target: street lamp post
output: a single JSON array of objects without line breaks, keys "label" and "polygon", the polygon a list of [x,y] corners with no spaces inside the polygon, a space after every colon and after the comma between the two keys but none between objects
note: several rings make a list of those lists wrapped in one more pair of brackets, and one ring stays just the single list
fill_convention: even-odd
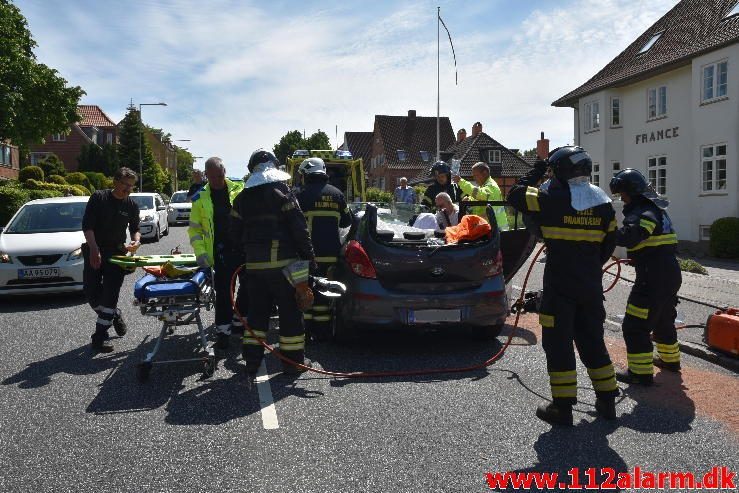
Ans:
[{"label": "street lamp post", "polygon": [[167,104],[163,102],[157,103],[139,103],[139,116],[140,120],[139,133],[139,192],[143,192],[143,162],[142,153],[143,131],[142,106],[167,106]]}]

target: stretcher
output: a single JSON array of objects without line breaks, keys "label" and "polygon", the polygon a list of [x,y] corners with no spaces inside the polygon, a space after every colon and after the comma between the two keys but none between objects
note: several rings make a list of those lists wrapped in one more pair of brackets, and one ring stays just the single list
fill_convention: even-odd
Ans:
[{"label": "stretcher", "polygon": [[[202,308],[209,310],[213,308],[214,296],[211,272],[204,270],[199,270],[174,279],[157,277],[148,273],[136,281],[134,288],[134,304],[140,308],[142,315],[155,317],[163,323],[154,347],[137,366],[137,378],[142,382],[148,380],[153,364],[189,362],[195,361],[201,363],[203,376],[207,378],[214,374],[216,367],[216,361],[213,348],[209,347],[200,314]],[[176,326],[197,325],[200,347],[200,351],[198,357],[176,360],[154,361],[165,337],[174,333]],[[150,259],[136,260],[146,265],[157,265],[146,263]],[[168,258],[169,262],[173,260],[179,264],[179,259]]]},{"label": "stretcher", "polygon": [[193,266],[197,265],[196,256],[193,254],[172,254],[170,255],[149,255],[145,256],[117,255],[110,258],[111,263],[124,267],[132,267],[159,266],[168,262],[182,266]]}]

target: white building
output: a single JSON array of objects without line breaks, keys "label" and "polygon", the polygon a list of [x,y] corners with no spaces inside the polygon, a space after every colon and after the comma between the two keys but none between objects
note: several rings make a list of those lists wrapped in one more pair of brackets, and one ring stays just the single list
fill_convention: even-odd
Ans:
[{"label": "white building", "polygon": [[739,7],[737,0],[683,0],[651,27],[588,82],[554,102],[553,106],[574,108],[574,141],[589,151],[594,163],[593,182],[606,190],[613,173],[627,167],[639,169],[671,203],[669,210],[681,242],[697,242],[709,240],[709,227],[718,217],[739,217]]}]

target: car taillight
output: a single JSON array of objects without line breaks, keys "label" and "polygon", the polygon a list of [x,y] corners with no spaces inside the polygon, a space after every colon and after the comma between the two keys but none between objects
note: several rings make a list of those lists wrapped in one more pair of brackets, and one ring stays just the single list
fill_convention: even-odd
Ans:
[{"label": "car taillight", "polygon": [[485,277],[493,277],[499,275],[502,271],[502,254],[499,250],[495,260],[491,259],[483,260],[483,268],[485,273]]},{"label": "car taillight", "polygon": [[361,277],[371,279],[376,279],[376,271],[366,252],[359,242],[355,240],[352,240],[348,242],[344,255],[345,259],[353,273]]}]

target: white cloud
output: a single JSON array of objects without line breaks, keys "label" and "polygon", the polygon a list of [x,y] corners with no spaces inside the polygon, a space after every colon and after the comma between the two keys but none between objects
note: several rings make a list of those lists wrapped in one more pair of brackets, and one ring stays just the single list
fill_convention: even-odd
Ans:
[{"label": "white cloud", "polygon": [[[168,130],[177,138],[192,138],[191,148],[198,156],[222,155],[233,174],[243,173],[248,156],[255,147],[271,147],[288,129],[325,130],[333,140],[335,124],[339,126],[339,141],[344,131],[372,130],[374,114],[405,114],[409,108],[428,116],[436,114],[436,7],[426,2],[404,2],[378,16],[362,13],[355,3],[307,13],[298,11],[276,13],[254,4],[221,1],[204,3],[187,0],[166,2],[148,1],[141,8],[112,11],[97,19],[83,10],[70,9],[64,22],[47,16],[33,4],[21,5],[41,46],[39,57],[89,92],[85,102],[101,104],[111,116],[122,117],[129,97],[138,102],[167,101],[169,107],[145,110],[145,119]],[[586,81],[670,8],[677,0],[572,0],[566,3],[554,2],[529,14],[521,24],[490,31],[470,17],[469,25],[459,25],[444,16],[454,38],[459,66],[459,86],[455,86],[448,44],[442,44],[442,114],[450,117],[455,128],[466,127],[480,119],[488,133],[509,147],[533,148],[539,131],[545,131],[556,145],[572,140],[572,112],[550,107],[551,102]],[[69,25],[74,32],[60,30]],[[501,12],[504,2],[494,7]]]}]

